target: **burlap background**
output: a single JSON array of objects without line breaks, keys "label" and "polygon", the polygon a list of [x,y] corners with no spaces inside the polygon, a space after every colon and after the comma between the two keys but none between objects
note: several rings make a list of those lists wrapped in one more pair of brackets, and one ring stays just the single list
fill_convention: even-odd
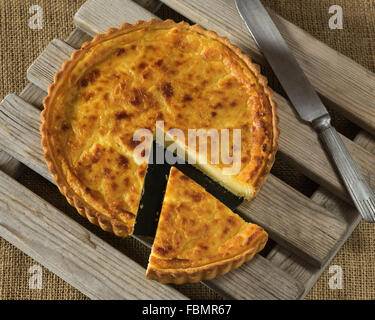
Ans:
[{"label": "burlap background", "polygon": [[[0,99],[10,92],[20,92],[27,83],[25,73],[27,68],[49,42],[54,38],[64,39],[73,29],[72,17],[85,0],[0,0]],[[286,18],[337,50],[345,54],[375,73],[375,1],[368,0],[264,0],[264,3]],[[307,297],[307,299],[375,299],[375,255],[373,249],[375,239],[374,226],[362,222],[330,265],[340,265],[344,272],[343,290],[331,290],[328,285],[329,274],[327,269]],[[28,284],[30,276],[28,269],[37,263],[0,237],[0,299],[87,299],[84,295],[47,270],[43,269],[43,290],[30,290]],[[78,216],[59,194],[54,186],[42,179],[29,169],[25,168],[19,181],[38,194],[46,198],[56,206],[122,251],[132,257],[141,264],[146,265],[148,251],[131,239],[122,240],[100,231]],[[273,172],[293,186],[310,196],[317,186],[296,172],[279,156]],[[328,8],[334,4],[342,5],[344,12],[344,30],[330,30],[328,26],[329,13]],[[29,6],[39,4],[44,10],[44,26],[42,30],[31,30],[28,26]],[[193,298],[216,297],[214,293],[199,285],[183,286],[183,292]],[[336,114],[335,122],[340,131],[352,138],[359,129]],[[163,6],[157,13],[162,18],[172,17],[177,20],[183,19]],[[270,70],[265,70],[266,75],[270,75],[270,81],[275,90],[280,91],[278,83],[270,74]]]}]

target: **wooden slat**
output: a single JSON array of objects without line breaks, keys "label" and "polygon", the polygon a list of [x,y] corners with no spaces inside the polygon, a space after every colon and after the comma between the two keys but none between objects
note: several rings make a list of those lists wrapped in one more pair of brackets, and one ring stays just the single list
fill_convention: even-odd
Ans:
[{"label": "wooden slat", "polygon": [[[311,258],[324,264],[329,258],[340,242],[342,238],[346,233],[346,228],[345,224],[320,206],[311,201],[310,199],[299,194],[294,194],[295,190],[278,179],[272,176],[268,179],[261,192],[253,201],[245,201],[239,206],[237,210],[256,224],[262,225],[276,242],[292,251],[296,252],[302,258],[311,263],[316,264]],[[297,252],[299,248],[302,252]]]},{"label": "wooden slat", "polygon": [[43,90],[47,91],[48,87],[53,81],[55,73],[59,71],[64,61],[69,59],[74,50],[71,46],[60,40],[52,40],[47,47],[43,52],[27,70],[27,79],[32,83],[36,85]]},{"label": "wooden slat", "polygon": [[[275,93],[275,99],[279,106],[278,113],[280,120],[279,129],[280,127],[279,152],[284,154],[294,167],[314,181],[346,201],[351,201],[328,155],[322,146],[318,136],[311,126],[304,123],[299,120],[294,113],[290,104],[284,98]],[[375,188],[375,157],[358,145],[344,136],[340,135],[345,144],[372,188]]]},{"label": "wooden slat", "polygon": [[129,0],[112,0],[110,6],[108,5],[108,1],[98,0],[90,0],[85,2],[85,3],[76,14],[74,18],[75,24],[82,30],[92,36],[94,36],[99,33],[103,33],[111,27],[118,27],[125,22],[129,23],[133,23],[139,20],[149,20],[152,18],[156,18],[156,16],[133,1]]},{"label": "wooden slat", "polygon": [[[112,0],[110,6],[108,6],[108,2],[104,1],[90,0],[85,2],[78,12],[75,14],[74,20],[77,26],[88,34],[94,36],[99,33],[103,33],[108,29],[112,27],[118,27],[125,22],[129,23],[133,23],[139,20],[149,20],[157,17],[150,12],[158,7],[155,3],[157,1],[151,0],[137,0],[133,1],[129,0]],[[112,25],[112,21],[117,21],[116,25]],[[108,15],[112,18],[108,20]]]},{"label": "wooden slat", "polygon": [[232,294],[227,298],[244,299],[267,300],[282,299],[300,299],[304,292],[304,288],[300,282],[292,277],[291,276],[287,277],[285,272],[280,272],[280,269],[275,268],[273,264],[259,255],[256,255],[250,263],[244,265],[238,269],[231,272],[224,276],[206,282],[207,285],[218,292],[223,294],[225,298],[227,292]]},{"label": "wooden slat", "polygon": [[[361,127],[375,134],[375,109],[373,105],[375,98],[375,74],[316,39],[303,30],[274,13],[270,11],[272,18],[294,53],[301,66],[312,83],[322,95],[332,102],[332,106],[341,112]],[[236,10],[234,0],[161,0],[166,4],[182,14],[191,20],[230,38],[231,41],[259,62],[264,64],[264,60],[256,44]]]},{"label": "wooden slat", "polygon": [[180,293],[171,287],[152,281],[145,281],[145,270],[129,258],[124,255],[71,219],[64,215],[48,203],[0,171],[0,230],[1,236],[92,299],[187,299]]},{"label": "wooden slat", "polygon": [[[42,147],[41,146],[41,137],[39,132],[39,128],[41,124],[40,115],[40,111],[17,96],[13,94],[6,97],[0,104],[0,130],[3,134],[0,140],[0,148],[9,151],[11,156],[19,160],[32,169],[41,175],[46,179],[53,182],[53,180],[49,173],[48,168],[44,160]],[[9,143],[13,147],[9,149]]]},{"label": "wooden slat", "polygon": [[[40,124],[39,110],[30,105],[15,95],[9,95],[2,103],[2,111],[0,114],[0,134],[5,138],[0,141],[0,147],[8,151],[16,158],[53,183],[54,182],[43,159],[43,154],[40,142],[40,134],[38,129]],[[272,299],[276,296],[280,299],[295,299],[303,293],[302,285],[295,281],[289,276],[285,272],[281,272],[271,264],[264,257],[258,257],[256,266],[251,263],[247,263],[241,268],[233,272],[230,278],[220,277],[220,281],[216,284],[216,279],[209,282],[208,285],[221,292],[226,291],[226,295],[229,295],[234,298],[253,298],[259,292],[258,299],[263,299],[268,292],[267,299]],[[270,283],[264,288],[265,284],[254,279],[250,274],[259,274],[259,272],[266,272],[266,274],[272,274],[270,282],[275,285],[269,287]],[[253,291],[246,290],[250,286],[255,286]],[[237,287],[237,290],[232,292],[228,289]],[[256,270],[261,266],[262,271]]]},{"label": "wooden slat", "polygon": [[305,291],[302,297],[306,295],[319,278],[321,274],[329,264],[338,251],[354,230],[360,221],[361,219],[356,210],[352,207],[347,205],[339,199],[334,196],[323,189],[321,189],[313,194],[312,200],[320,205],[329,207],[336,215],[344,219],[348,226],[347,232],[340,245],[332,254],[331,258],[320,268],[315,268],[309,265],[286,249],[279,246],[274,247],[267,257],[271,262],[275,264],[295,278],[302,282],[305,287]]}]

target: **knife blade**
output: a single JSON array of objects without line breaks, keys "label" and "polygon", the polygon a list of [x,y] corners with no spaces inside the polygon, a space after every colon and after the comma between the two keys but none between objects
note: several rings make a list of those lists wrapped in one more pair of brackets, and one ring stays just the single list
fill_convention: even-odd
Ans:
[{"label": "knife blade", "polygon": [[244,21],[248,29],[270,65],[300,117],[305,121],[309,122],[318,133],[320,138],[329,154],[344,184],[356,207],[364,220],[368,222],[375,222],[375,196],[347,149],[345,145],[335,129],[331,124],[331,118],[326,108],[305,74],[265,8],[262,4],[260,0],[236,0],[236,5],[240,15]]}]

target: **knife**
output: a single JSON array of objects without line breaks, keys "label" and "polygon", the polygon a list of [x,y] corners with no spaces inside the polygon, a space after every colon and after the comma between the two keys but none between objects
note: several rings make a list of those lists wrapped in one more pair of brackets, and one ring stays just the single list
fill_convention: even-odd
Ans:
[{"label": "knife", "polygon": [[236,0],[236,6],[241,16],[260,49],[269,63],[299,115],[303,120],[309,122],[318,133],[321,140],[327,151],[330,155],[344,184],[356,207],[364,220],[368,222],[375,222],[375,197],[373,192],[367,183],[337,132],[331,124],[331,118],[326,108],[320,98],[302,70],[292,52],[288,46],[263,5],[259,0]]}]

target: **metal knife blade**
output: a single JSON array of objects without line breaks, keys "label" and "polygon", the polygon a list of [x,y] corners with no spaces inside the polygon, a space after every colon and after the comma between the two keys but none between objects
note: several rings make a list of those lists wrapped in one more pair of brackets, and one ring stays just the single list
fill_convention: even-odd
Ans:
[{"label": "metal knife blade", "polygon": [[288,46],[263,5],[259,0],[236,0],[237,7],[240,14],[256,42],[277,76],[280,82],[299,115],[304,120],[310,122],[323,116],[329,113],[323,104],[320,98],[302,70],[292,52]]},{"label": "metal knife blade", "polygon": [[236,5],[239,12],[253,37],[275,73],[297,112],[303,120],[310,122],[314,128],[318,133],[323,144],[330,155],[333,162],[345,185],[347,190],[359,212],[365,221],[370,222],[375,222],[375,196],[347,149],[341,138],[335,129],[331,124],[331,118],[327,110],[313,87],[302,70],[292,52],[288,46],[272,20],[267,11],[259,0],[236,0]]}]

